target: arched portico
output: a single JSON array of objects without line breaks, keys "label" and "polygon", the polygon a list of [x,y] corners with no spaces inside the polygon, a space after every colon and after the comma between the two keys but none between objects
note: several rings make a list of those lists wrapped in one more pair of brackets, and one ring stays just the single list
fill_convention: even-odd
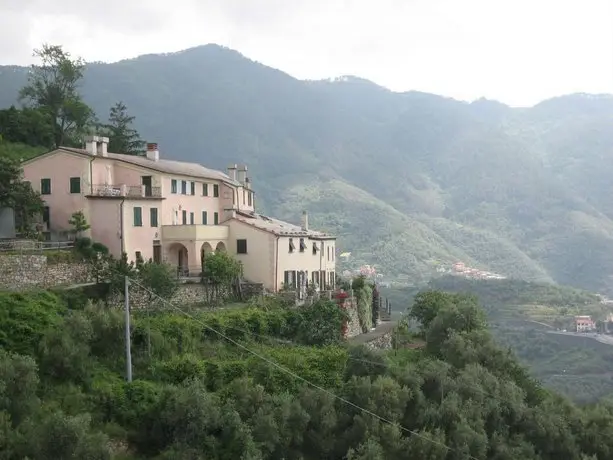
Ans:
[{"label": "arched portico", "polygon": [[189,257],[187,248],[183,244],[175,242],[168,247],[167,252],[167,259],[170,264],[176,266],[179,274],[187,273],[189,265]]}]

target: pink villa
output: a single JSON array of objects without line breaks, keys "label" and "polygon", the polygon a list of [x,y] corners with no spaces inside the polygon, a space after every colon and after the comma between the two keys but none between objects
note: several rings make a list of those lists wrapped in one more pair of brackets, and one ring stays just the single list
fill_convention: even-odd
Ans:
[{"label": "pink villa", "polygon": [[590,331],[596,328],[596,324],[590,316],[576,316],[575,318],[576,328],[577,332],[583,332]]},{"label": "pink villa", "polygon": [[298,289],[312,282],[322,289],[335,287],[335,236],[309,229],[307,212],[303,212],[301,225],[296,225],[256,213],[255,196],[246,166],[230,165],[226,173],[207,168],[199,164],[161,159],[157,144],[147,144],[146,156],[127,155],[108,152],[108,137],[88,136],[84,149],[62,147],[22,163],[24,176],[42,196],[46,205],[43,215],[44,232],[49,239],[68,239],[71,228],[69,220],[74,212],[82,211],[91,227],[88,237],[107,246],[115,257],[125,252],[130,260],[142,259],[175,264],[182,274],[200,272],[201,256],[214,251],[228,251],[243,263],[244,276],[249,281],[263,283],[268,290],[277,291],[284,285]]}]

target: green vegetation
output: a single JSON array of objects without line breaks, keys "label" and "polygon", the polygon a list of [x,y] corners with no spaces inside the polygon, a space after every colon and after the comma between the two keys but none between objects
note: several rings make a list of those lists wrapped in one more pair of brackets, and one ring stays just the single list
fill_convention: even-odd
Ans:
[{"label": "green vegetation", "polygon": [[126,105],[121,101],[111,107],[109,115],[109,122],[101,127],[105,135],[109,137],[109,144],[108,148],[110,152],[134,155],[140,155],[144,153],[145,143],[140,137],[139,134],[132,126],[136,117],[128,115],[128,111]]},{"label": "green vegetation", "polygon": [[[528,366],[532,375],[539,379],[546,386],[560,392],[577,402],[593,402],[613,393],[613,362],[611,358],[612,346],[587,337],[571,337],[547,333],[553,329],[573,329],[573,316],[583,314],[592,315],[595,319],[604,320],[610,309],[601,303],[599,297],[591,293],[567,287],[548,284],[531,283],[518,280],[471,280],[459,277],[446,276],[431,281],[424,289],[444,291],[455,294],[467,293],[476,296],[487,314],[490,328],[497,342],[512,349],[523,364]],[[406,289],[385,290],[385,295],[393,299],[395,308],[406,309],[413,301],[420,289]]]},{"label": "green vegetation", "polygon": [[[441,460],[498,459],[568,459],[609,458],[612,451],[613,407],[607,403],[582,409],[543,389],[507,352],[497,346],[485,328],[485,316],[472,297],[431,292],[418,295],[411,315],[422,324],[419,334],[427,344],[423,350],[399,350],[391,354],[359,348],[346,348],[341,342],[342,309],[327,301],[306,309],[287,309],[267,303],[265,307],[197,313],[192,318],[174,312],[133,312],[132,345],[134,382],[124,382],[123,312],[90,304],[75,310],[52,293],[27,293],[0,293],[0,346],[0,416],[3,420],[2,453],[6,460],[80,458],[105,459],[237,459],[415,459]],[[233,341],[221,339],[215,329]],[[323,332],[321,325],[333,323]]]},{"label": "green vegetation", "polygon": [[16,228],[19,233],[27,237],[35,237],[38,233],[35,226],[37,216],[43,211],[44,204],[38,193],[34,192],[30,184],[23,180],[22,173],[19,162],[8,157],[4,157],[0,156],[0,208],[12,208],[14,211]]},{"label": "green vegetation", "polygon": [[[85,62],[81,59],[72,59],[69,53],[63,50],[61,46],[44,44],[40,49],[34,50],[34,55],[41,62],[32,66],[29,74],[27,83],[23,86],[19,94],[20,99],[31,109],[41,114],[41,120],[51,124],[53,135],[53,146],[57,148],[61,146],[79,146],[78,141],[92,124],[94,120],[94,111],[83,101],[78,89],[85,70]],[[39,141],[30,143],[34,145],[40,145]]]}]

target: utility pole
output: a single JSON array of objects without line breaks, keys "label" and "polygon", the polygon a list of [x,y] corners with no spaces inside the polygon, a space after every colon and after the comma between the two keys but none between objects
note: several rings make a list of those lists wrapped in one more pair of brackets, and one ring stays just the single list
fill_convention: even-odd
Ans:
[{"label": "utility pole", "polygon": [[132,373],[131,350],[130,318],[129,290],[129,277],[125,275],[124,298],[125,320],[125,333],[126,361],[126,378],[128,383],[132,382]]}]

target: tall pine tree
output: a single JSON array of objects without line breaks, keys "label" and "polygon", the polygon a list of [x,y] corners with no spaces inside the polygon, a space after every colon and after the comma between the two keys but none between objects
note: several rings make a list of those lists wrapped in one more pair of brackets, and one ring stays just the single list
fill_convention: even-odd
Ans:
[{"label": "tall pine tree", "polygon": [[129,115],[125,104],[120,101],[113,106],[110,110],[109,121],[104,127],[109,137],[109,145],[108,150],[111,152],[132,155],[143,155],[145,148],[145,143],[140,137],[139,133],[132,127],[135,117]]}]

